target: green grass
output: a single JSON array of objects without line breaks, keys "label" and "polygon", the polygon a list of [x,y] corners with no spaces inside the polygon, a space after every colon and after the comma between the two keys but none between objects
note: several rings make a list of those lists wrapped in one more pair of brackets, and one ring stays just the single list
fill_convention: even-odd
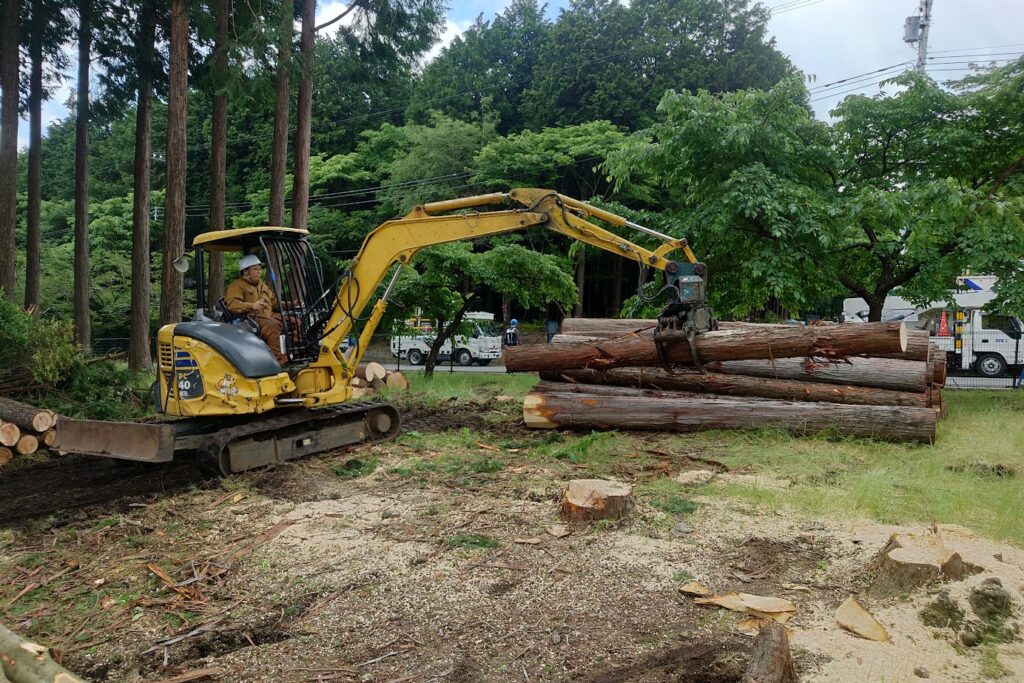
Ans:
[{"label": "green grass", "polygon": [[496,540],[488,536],[476,534],[460,534],[448,540],[447,545],[449,549],[461,548],[469,550],[482,550],[500,547],[500,543]]},{"label": "green grass", "polygon": [[410,391],[402,394],[391,394],[391,397],[418,400],[428,402],[436,402],[454,399],[468,401],[478,399],[489,400],[499,395],[507,395],[515,397],[516,401],[510,402],[514,406],[518,403],[517,409],[521,409],[521,400],[532,388],[539,379],[533,374],[501,374],[458,372],[449,373],[444,369],[437,369],[432,378],[428,379],[420,372],[410,372],[407,376],[410,381]]},{"label": "green grass", "polygon": [[[702,494],[738,498],[771,510],[789,507],[814,515],[828,515],[838,517],[865,516],[893,524],[926,521],[962,524],[991,537],[1024,545],[1024,517],[1018,513],[1024,504],[1024,392],[949,391],[944,395],[949,413],[939,424],[935,446],[890,444],[869,440],[790,437],[776,432],[716,432],[666,438],[665,446],[677,452],[697,452],[735,467],[747,466],[757,473],[789,480],[793,484],[783,489],[714,482],[700,490]],[[971,463],[1006,466],[1016,471],[1016,476],[985,476],[986,468],[971,468]]]},{"label": "green grass", "polygon": [[689,498],[689,489],[683,485],[670,479],[656,479],[637,486],[637,493],[654,507],[671,515],[681,516],[694,512],[698,505]]},{"label": "green grass", "polygon": [[362,477],[371,474],[376,470],[378,463],[376,459],[371,458],[365,460],[351,459],[333,467],[333,471],[339,478],[344,480]]}]

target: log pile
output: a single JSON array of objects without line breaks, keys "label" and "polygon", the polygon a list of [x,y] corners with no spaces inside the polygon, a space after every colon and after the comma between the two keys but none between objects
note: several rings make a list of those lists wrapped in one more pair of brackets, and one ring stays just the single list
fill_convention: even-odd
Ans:
[{"label": "log pile", "polygon": [[54,428],[58,418],[53,412],[35,407],[7,398],[0,397],[0,466],[6,464],[17,455],[28,455],[34,453],[42,446],[48,446],[53,443],[55,436]]},{"label": "log pile", "polygon": [[352,381],[352,399],[358,399],[370,397],[380,390],[388,389],[404,391],[409,389],[410,384],[407,378],[402,372],[387,370],[381,363],[370,362],[358,365]]},{"label": "log pile", "polygon": [[662,333],[662,342],[655,341],[655,320],[566,319],[551,344],[508,348],[505,359],[508,371],[538,372],[542,380],[524,400],[525,424],[537,428],[626,429],[688,432],[712,429],[774,428],[796,434],[824,433],[905,442],[934,443],[936,424],[942,412],[941,390],[946,378],[945,354],[933,348],[926,331],[908,330],[902,322],[803,326],[721,322],[719,330],[700,334],[695,341],[699,367],[687,340]]}]

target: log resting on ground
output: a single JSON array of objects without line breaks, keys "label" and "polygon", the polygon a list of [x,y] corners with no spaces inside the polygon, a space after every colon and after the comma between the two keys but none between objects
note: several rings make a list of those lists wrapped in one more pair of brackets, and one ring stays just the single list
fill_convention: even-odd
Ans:
[{"label": "log resting on ground", "polygon": [[929,395],[923,391],[913,392],[894,391],[867,387],[806,382],[787,379],[779,379],[686,370],[670,373],[662,368],[620,368],[606,371],[587,369],[540,373],[543,380],[590,385],[602,385],[682,391],[734,396],[749,396],[773,399],[866,405],[893,405],[929,407]]},{"label": "log resting on ground", "polygon": [[754,649],[741,683],[795,683],[798,679],[793,658],[791,654],[786,628],[775,620],[767,619],[761,629],[754,643]]},{"label": "log resting on ground", "polygon": [[711,398],[699,395],[610,387],[542,383],[524,399],[524,422],[532,428],[614,429],[686,432],[726,429],[775,428],[798,434],[829,432],[844,436],[865,437],[889,441],[930,443],[934,441],[937,411],[931,408],[778,401],[765,399]]},{"label": "log resting on ground", "polygon": [[24,639],[0,624],[0,671],[6,674],[7,678],[13,682],[26,681],[53,683],[86,683],[83,679],[57,664],[50,656],[46,647]]},{"label": "log resting on ground", "polygon": [[[696,346],[702,362],[813,356],[838,357],[903,351],[906,346],[906,326],[901,322],[841,326],[775,327],[748,326],[699,334],[696,339]],[[506,369],[511,372],[550,371],[585,368],[606,369],[617,367],[663,366],[663,359],[652,337],[638,337],[583,344],[528,345],[507,348],[505,357]],[[690,345],[680,336],[664,343],[665,360],[675,363],[693,363]]]},{"label": "log resting on ground", "polygon": [[774,360],[750,360],[710,363],[705,366],[706,370],[727,374],[790,380],[871,387],[895,391],[922,392],[930,385],[933,373],[933,367],[924,362],[881,358],[861,358],[857,357],[834,363],[812,363],[800,358],[782,358]]},{"label": "log resting on ground", "polygon": [[21,428],[43,433],[55,425],[56,418],[52,412],[6,398],[0,397],[0,417],[9,422],[13,422]]}]

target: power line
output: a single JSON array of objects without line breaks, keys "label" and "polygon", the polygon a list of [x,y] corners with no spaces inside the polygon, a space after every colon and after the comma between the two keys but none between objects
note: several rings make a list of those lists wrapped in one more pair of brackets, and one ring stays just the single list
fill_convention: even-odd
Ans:
[{"label": "power line", "polygon": [[827,0],[792,0],[789,2],[784,2],[768,8],[772,17],[792,11],[805,8],[825,2]]},{"label": "power line", "polygon": [[[871,83],[867,83],[844,91],[829,93],[822,96],[810,99],[808,103],[811,103],[836,97],[846,94],[862,91],[874,85],[877,85],[889,79],[883,78]],[[961,67],[945,69],[935,69],[935,71],[947,72],[954,71],[962,72],[967,71],[975,71],[974,67]],[[947,64],[970,64],[973,62],[951,62]],[[944,63],[939,63],[939,65],[944,65]]]},{"label": "power line", "polygon": [[836,85],[845,84],[852,80],[867,76],[870,76],[908,65],[911,61],[907,60],[902,62],[859,74],[851,76],[818,86],[811,88],[812,92],[825,89]]}]

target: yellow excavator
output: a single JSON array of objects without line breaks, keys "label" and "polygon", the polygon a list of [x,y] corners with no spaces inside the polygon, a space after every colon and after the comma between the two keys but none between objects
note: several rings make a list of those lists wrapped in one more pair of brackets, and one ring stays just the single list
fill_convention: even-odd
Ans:
[{"label": "yellow excavator", "polygon": [[[155,423],[119,423],[68,419],[58,422],[56,448],[66,451],[148,462],[169,462],[177,453],[196,452],[223,475],[365,441],[387,439],[399,432],[400,417],[394,406],[382,401],[352,401],[352,378],[384,312],[401,271],[423,247],[543,227],[663,272],[668,303],[660,317],[660,328],[674,330],[689,338],[716,325],[706,304],[706,267],[698,262],[685,239],[676,239],[589,204],[543,189],[521,189],[419,205],[402,218],[384,223],[369,233],[351,264],[333,287],[324,287],[322,268],[308,241],[306,230],[275,227],[234,229],[201,234],[193,241],[198,302],[204,301],[203,258],[205,252],[231,252],[259,255],[280,304],[284,330],[278,343],[288,362],[283,368],[264,341],[220,304],[208,312],[199,309],[193,321],[164,325],[157,334],[158,379],[154,386],[154,402],[160,413],[178,419]],[[587,220],[594,218],[616,227],[638,230],[662,242],[653,252]],[[390,278],[358,333],[356,326],[390,272]],[[192,267],[185,256],[174,265],[184,272]],[[668,258],[679,250],[686,260]],[[355,334],[355,344],[343,344]]]}]

